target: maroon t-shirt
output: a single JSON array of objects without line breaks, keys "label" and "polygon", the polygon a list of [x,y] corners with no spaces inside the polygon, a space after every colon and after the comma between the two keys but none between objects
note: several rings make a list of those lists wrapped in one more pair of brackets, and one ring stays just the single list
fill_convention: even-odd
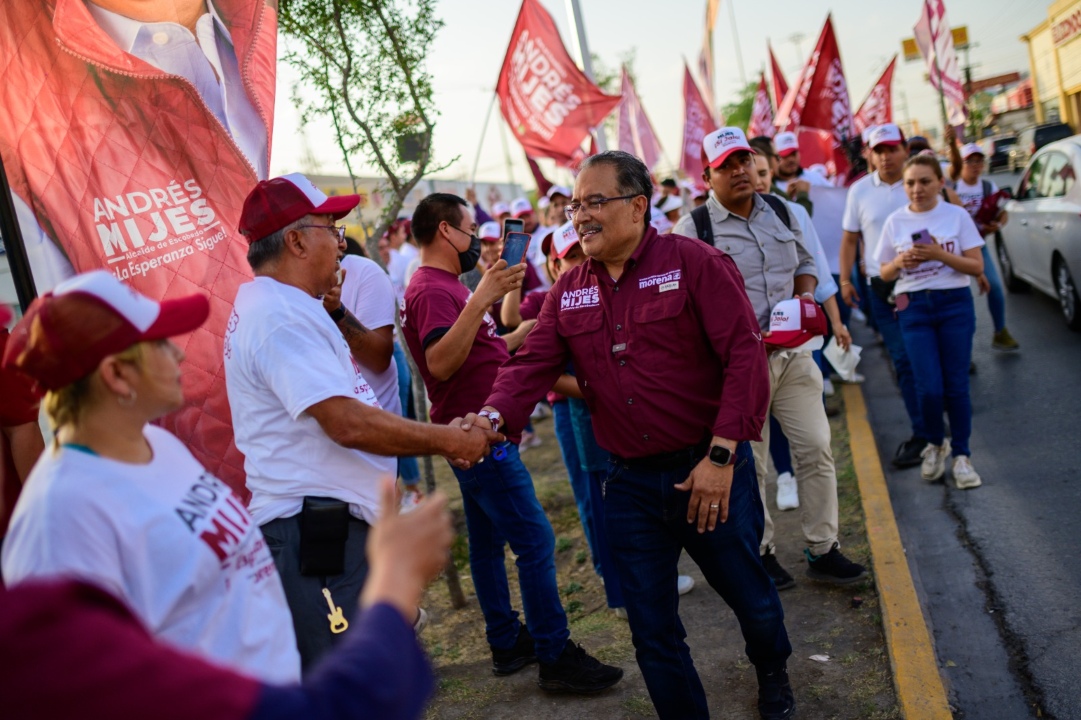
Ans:
[{"label": "maroon t-shirt", "polygon": [[[460,283],[457,276],[440,269],[421,266],[413,276],[406,290],[404,307],[401,313],[402,332],[424,380],[431,405],[430,415],[433,422],[444,424],[482,408],[494,382],[498,370],[509,358],[506,342],[498,335],[496,325],[490,314],[486,313],[465,362],[447,381],[438,381],[430,374],[424,350],[449,332],[471,296],[471,292]],[[520,426],[508,428],[515,434],[507,436],[516,443]]]},{"label": "maroon t-shirt", "polygon": [[[12,427],[38,421],[39,395],[33,390],[33,381],[28,377],[15,371],[0,368],[0,427]],[[0,505],[0,537],[5,534],[13,508],[21,491],[21,482],[16,472],[11,450],[4,434],[0,432]],[[8,329],[0,328],[0,358],[3,357],[9,337]]]},{"label": "maroon t-shirt", "polygon": [[545,299],[549,294],[546,292],[532,292],[526,294],[521,301],[519,312],[523,321],[528,320],[537,319],[539,315]]}]

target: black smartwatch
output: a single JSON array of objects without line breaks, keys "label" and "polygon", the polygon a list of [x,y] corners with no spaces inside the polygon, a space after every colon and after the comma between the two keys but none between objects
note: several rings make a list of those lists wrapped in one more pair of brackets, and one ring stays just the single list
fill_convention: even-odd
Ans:
[{"label": "black smartwatch", "polygon": [[332,311],[327,312],[335,324],[339,323],[346,315],[346,310],[343,305],[339,305],[339,307]]},{"label": "black smartwatch", "polygon": [[710,448],[709,457],[712,464],[721,467],[727,466],[733,463],[735,458],[735,452],[722,445],[715,445]]}]

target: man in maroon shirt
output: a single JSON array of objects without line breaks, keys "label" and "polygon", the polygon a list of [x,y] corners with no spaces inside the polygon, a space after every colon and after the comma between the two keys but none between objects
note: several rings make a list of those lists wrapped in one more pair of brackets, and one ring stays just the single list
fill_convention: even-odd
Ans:
[{"label": "man in maroon shirt", "polygon": [[659,234],[648,224],[652,183],[644,163],[627,153],[613,150],[585,160],[568,209],[589,262],[561,275],[524,345],[500,371],[483,411],[462,421],[513,428],[521,424],[534,404],[571,359],[593,420],[598,444],[612,454],[604,486],[605,527],[624,596],[637,659],[660,718],[708,718],[706,697],[684,640],[686,634],[678,615],[677,561],[684,548],[737,616],[758,675],[760,716],[770,720],[790,717],[795,707],[785,665],[791,650],[777,593],[758,556],[764,520],[749,441],[759,440],[769,396],[766,356],[758,323],[731,257],[695,239]]},{"label": "man in maroon shirt", "polygon": [[[452,468],[460,484],[469,535],[469,554],[473,581],[484,618],[496,675],[509,675],[534,662],[540,662],[539,683],[543,689],[588,693],[606,689],[622,679],[622,669],[602,664],[569,639],[567,620],[556,584],[553,531],[535,495],[532,479],[519,457],[517,443],[528,414],[507,433],[508,441],[495,447],[489,459],[468,469]],[[475,224],[465,201],[455,195],[434,193],[420,202],[413,215],[413,231],[421,249],[421,264],[406,290],[401,329],[425,383],[431,403],[431,421],[445,424],[482,405],[501,366],[509,359],[508,349],[517,349],[532,323],[525,323],[512,333],[500,337],[488,309],[511,290],[521,287],[525,272],[525,263],[509,267],[503,259],[488,268],[472,294],[457,278],[473,268],[481,250]],[[527,624],[523,625],[511,605],[505,566],[504,546],[509,543],[515,555]]]}]

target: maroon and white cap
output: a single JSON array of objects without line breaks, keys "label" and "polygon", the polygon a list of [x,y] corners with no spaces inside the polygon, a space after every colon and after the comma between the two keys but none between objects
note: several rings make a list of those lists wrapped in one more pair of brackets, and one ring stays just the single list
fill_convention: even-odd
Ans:
[{"label": "maroon and white cap", "polygon": [[978,155],[984,156],[986,151],[977,143],[967,143],[960,150],[961,159],[966,159],[973,155],[980,154]]},{"label": "maroon and white cap", "polygon": [[329,197],[319,189],[304,174],[295,173],[259,182],[244,201],[238,230],[247,238],[249,244],[266,237],[307,215],[330,215],[337,221],[343,218],[359,204],[359,196],[354,194]]},{"label": "maroon and white cap", "polygon": [[209,315],[209,301],[205,295],[197,294],[156,302],[117,280],[109,271],[98,270],[76,276],[60,284],[52,291],[36,299],[14,328],[3,358],[3,367],[16,369],[36,380],[41,388],[51,390],[62,388],[90,374],[105,357],[118,353],[140,342],[164,339],[188,333],[202,325]]},{"label": "maroon and white cap", "polygon": [[546,256],[551,256],[553,252],[557,258],[563,259],[573,246],[580,242],[579,238],[572,222],[568,222],[557,228],[543,239],[541,247],[542,253]]},{"label": "maroon and white cap", "polygon": [[767,344],[791,349],[808,350],[819,349],[823,344],[823,336],[827,331],[826,317],[824,312],[812,299],[801,297],[784,300],[775,305],[770,315],[770,334]]},{"label": "maroon and white cap", "polygon": [[496,202],[492,208],[492,215],[497,218],[503,215],[511,213],[510,206],[505,202]]},{"label": "maroon and white cap", "polygon": [[799,146],[798,139],[795,133],[791,132],[781,132],[774,137],[773,142],[778,155],[783,157],[799,151]]},{"label": "maroon and white cap", "polygon": [[550,199],[555,195],[560,195],[569,200],[572,198],[572,190],[566,186],[556,185],[552,185],[548,190],[546,194],[547,198]]},{"label": "maroon and white cap", "polygon": [[515,218],[519,218],[527,214],[534,212],[533,207],[527,199],[523,198],[518,198],[513,200],[510,206],[511,215]]},{"label": "maroon and white cap", "polygon": [[875,127],[871,133],[869,139],[869,144],[872,149],[881,145],[896,146],[904,144],[904,137],[900,129],[896,124],[890,123],[886,123]]},{"label": "maroon and white cap", "polygon": [[877,125],[868,125],[861,133],[861,140],[864,146],[868,146],[869,141],[872,134],[877,127]]},{"label": "maroon and white cap", "polygon": [[477,236],[483,241],[493,242],[502,239],[502,229],[500,223],[496,221],[490,221],[482,224],[477,232]]},{"label": "maroon and white cap", "polygon": [[703,159],[710,168],[716,169],[734,152],[744,151],[756,153],[749,144],[742,129],[735,127],[724,127],[707,135],[703,141]]}]

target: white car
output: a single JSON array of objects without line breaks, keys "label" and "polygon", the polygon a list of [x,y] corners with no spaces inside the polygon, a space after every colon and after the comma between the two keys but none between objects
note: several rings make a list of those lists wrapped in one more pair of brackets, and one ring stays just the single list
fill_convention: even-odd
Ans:
[{"label": "white car", "polygon": [[1081,306],[1076,279],[1081,277],[1081,183],[1077,182],[1081,168],[1081,134],[1046,145],[1037,151],[1028,164],[1013,198],[1005,206],[1009,219],[996,243],[996,250],[1005,285],[1010,291],[1019,292],[1030,286],[1059,300],[1065,322],[1072,330],[1081,330]]}]

